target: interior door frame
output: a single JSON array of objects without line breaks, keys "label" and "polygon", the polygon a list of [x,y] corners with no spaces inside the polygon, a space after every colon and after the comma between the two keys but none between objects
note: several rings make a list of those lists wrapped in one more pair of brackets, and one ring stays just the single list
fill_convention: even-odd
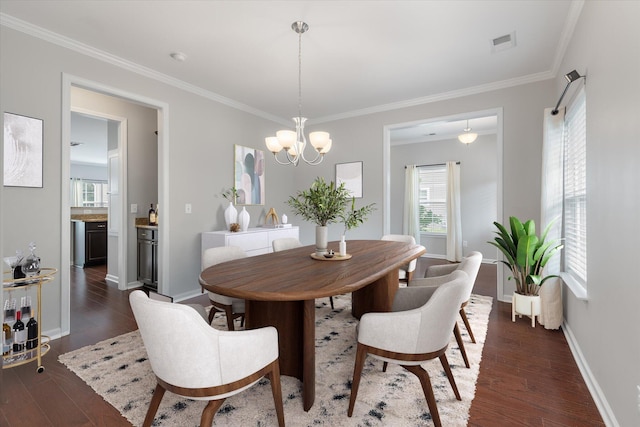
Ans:
[{"label": "interior door frame", "polygon": [[[70,198],[69,190],[70,168],[70,144],[64,141],[70,141],[71,95],[72,86],[115,97],[137,104],[157,110],[158,114],[158,203],[164,206],[169,206],[168,140],[168,104],[163,102],[66,73],[62,73],[61,136],[62,140],[61,151],[61,267],[59,274],[61,286],[60,305],[61,325],[60,332],[62,336],[70,334],[70,269],[65,267],[70,265]],[[125,291],[129,285],[127,280],[128,262],[128,204],[127,191],[127,160],[126,149],[119,144],[120,168],[121,221],[118,233],[119,237],[118,288]],[[169,232],[170,213],[168,208],[163,211],[164,220],[160,223],[159,232],[164,237],[159,243],[159,261],[158,288],[162,291],[163,277],[170,277],[169,246]],[[126,131],[122,125],[119,132]]]},{"label": "interior door frame", "polygon": [[[472,119],[478,117],[493,116],[497,116],[496,146],[496,155],[498,159],[496,198],[497,204],[496,209],[497,221],[503,223],[503,110],[501,107],[491,109],[467,112],[448,116],[434,117],[410,122],[398,123],[383,126],[383,234],[390,234],[390,214],[391,182],[390,173],[391,149],[391,131],[395,129],[416,125],[426,124],[441,121],[448,121]],[[497,280],[496,287],[498,299],[505,301],[504,291],[503,274],[502,268],[497,268]]]}]

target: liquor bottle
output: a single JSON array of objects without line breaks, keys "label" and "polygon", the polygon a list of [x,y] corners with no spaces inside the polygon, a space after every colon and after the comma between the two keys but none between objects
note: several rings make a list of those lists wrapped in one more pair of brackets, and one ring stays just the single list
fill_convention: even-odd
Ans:
[{"label": "liquor bottle", "polygon": [[153,207],[153,204],[150,204],[150,208],[148,212],[148,219],[149,225],[156,225],[156,212]]},{"label": "liquor bottle", "polygon": [[25,346],[26,340],[26,332],[24,323],[21,320],[21,311],[16,311],[16,321],[13,326],[14,335],[13,342],[13,352],[19,352],[23,351]]},{"label": "liquor bottle", "polygon": [[2,328],[2,355],[9,355],[12,349],[13,340],[12,339],[12,332],[11,328],[7,323],[3,323]]},{"label": "liquor bottle", "polygon": [[37,348],[38,344],[38,324],[32,312],[31,317],[26,326],[27,330],[27,334],[26,349],[33,349]]}]

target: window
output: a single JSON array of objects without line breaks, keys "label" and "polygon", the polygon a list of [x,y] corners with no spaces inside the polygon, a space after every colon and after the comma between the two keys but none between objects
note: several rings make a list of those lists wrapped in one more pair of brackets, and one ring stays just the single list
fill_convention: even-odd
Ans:
[{"label": "window", "polygon": [[108,183],[105,181],[92,180],[72,179],[71,182],[71,189],[70,193],[71,197],[71,206],[80,207],[108,207]]},{"label": "window", "polygon": [[447,182],[446,165],[435,165],[433,166],[422,166],[418,168],[419,178],[419,224],[420,232],[436,234],[447,234],[447,211],[446,200]]},{"label": "window", "polygon": [[587,250],[586,217],[586,102],[583,88],[568,107],[565,119],[564,142],[563,214],[564,256],[564,271],[586,289],[587,280],[586,255]]}]

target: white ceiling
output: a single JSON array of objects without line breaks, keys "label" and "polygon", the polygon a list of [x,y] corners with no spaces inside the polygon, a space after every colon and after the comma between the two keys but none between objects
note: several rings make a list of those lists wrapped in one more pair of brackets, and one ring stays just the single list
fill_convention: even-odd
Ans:
[{"label": "white ceiling", "polygon": [[[311,28],[302,37],[303,115],[316,122],[394,108],[554,77],[582,3],[564,0],[474,1],[71,1],[1,0],[0,5],[2,23],[79,50],[97,51],[102,58],[152,73],[168,82],[182,84],[213,98],[287,124],[297,114],[298,36],[290,27],[292,22],[303,19]],[[492,53],[491,39],[515,33],[516,47]],[[169,53],[181,51],[188,57],[183,63],[173,60]]]}]

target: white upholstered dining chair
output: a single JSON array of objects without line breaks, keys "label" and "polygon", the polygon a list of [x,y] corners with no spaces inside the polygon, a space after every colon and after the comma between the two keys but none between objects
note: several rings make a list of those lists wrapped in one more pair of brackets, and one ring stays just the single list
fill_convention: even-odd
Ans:
[{"label": "white upholstered dining chair", "polygon": [[130,294],[129,299],[157,384],[144,421],[143,426],[150,426],[166,390],[189,399],[209,401],[201,416],[200,427],[210,427],[216,413],[226,399],[247,389],[266,376],[270,381],[279,426],[284,427],[284,418],[279,365],[278,334],[274,326],[244,331],[221,331],[211,327],[192,307],[149,299],[143,291],[137,290]]},{"label": "white upholstered dining chair", "polygon": [[[234,328],[234,320],[240,317],[242,326],[244,324],[245,304],[244,299],[229,297],[208,291],[209,297],[212,307],[209,313],[209,323],[212,323],[214,317],[217,312],[225,312],[228,329],[233,332]],[[205,250],[202,255],[202,266],[203,270],[214,265],[224,262],[247,257],[245,252],[242,248],[234,246],[225,246],[210,248]]]},{"label": "white upholstered dining chair", "polygon": [[[272,240],[272,247],[274,252],[277,252],[285,250],[297,248],[303,246],[301,242],[296,238],[280,238]],[[334,309],[334,305],[333,298],[329,296],[331,308]]]},{"label": "white upholstered dining chair", "polygon": [[365,360],[368,354],[387,363],[396,363],[419,378],[423,389],[430,413],[436,427],[441,426],[440,419],[429,375],[421,365],[434,358],[439,358],[457,399],[461,399],[445,353],[449,343],[452,330],[468,278],[464,270],[452,273],[450,281],[442,285],[432,292],[428,288],[418,287],[398,289],[393,305],[393,311],[385,313],[368,313],[363,315],[358,326],[357,346],[348,416],[352,416]]},{"label": "white upholstered dining chair", "polygon": [[[436,287],[450,280],[451,273],[455,271],[465,271],[468,276],[468,282],[463,295],[460,307],[459,312],[472,343],[476,343],[475,339],[466,314],[465,307],[468,305],[483,258],[482,253],[477,251],[473,251],[463,258],[462,262],[430,266],[426,271],[424,278],[416,278],[407,285],[411,287],[415,286]],[[465,348],[457,322],[454,327],[454,334],[464,360],[466,368],[470,368],[470,366]]]},{"label": "white upholstered dining chair", "polygon": [[[399,281],[401,282],[408,283],[412,278],[417,265],[417,259],[414,259],[404,266],[400,268],[399,273]],[[416,244],[415,237],[408,235],[394,234],[382,235],[381,240],[390,241],[396,241],[405,243]]]}]

